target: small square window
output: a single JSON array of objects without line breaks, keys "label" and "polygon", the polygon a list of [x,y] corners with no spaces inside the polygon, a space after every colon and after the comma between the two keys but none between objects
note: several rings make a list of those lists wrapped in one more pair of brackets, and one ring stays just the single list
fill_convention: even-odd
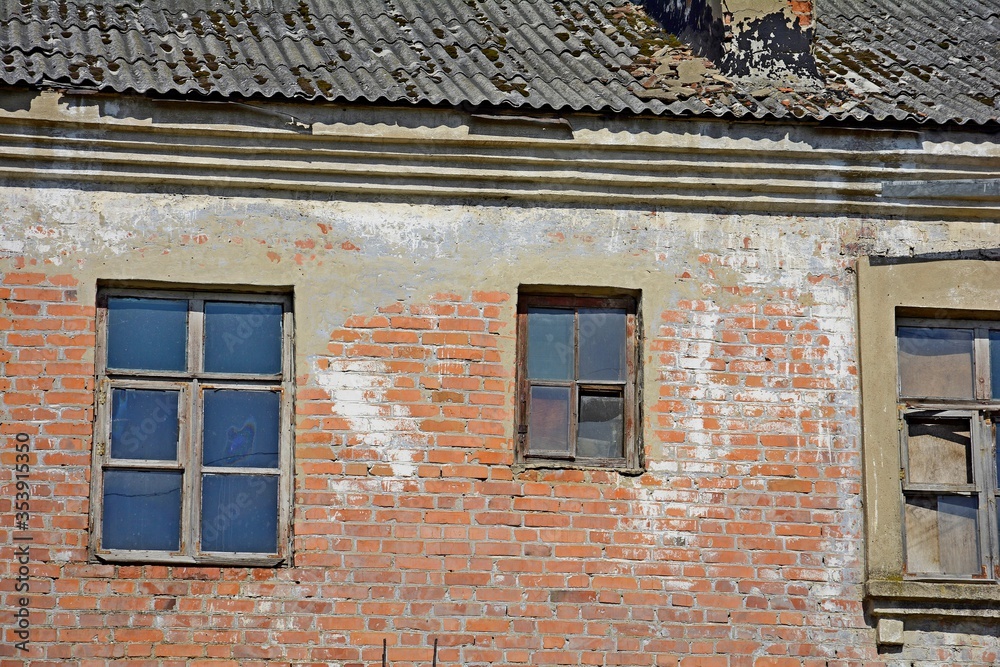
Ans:
[{"label": "small square window", "polygon": [[291,479],[291,366],[292,315],[290,296],[278,295],[108,289],[98,295],[98,391],[94,447],[92,556],[112,561],[275,565],[289,558]]},{"label": "small square window", "polygon": [[636,300],[628,296],[611,297],[522,294],[518,306],[518,461],[525,464],[600,467],[638,470],[641,464],[637,414],[638,360]]}]

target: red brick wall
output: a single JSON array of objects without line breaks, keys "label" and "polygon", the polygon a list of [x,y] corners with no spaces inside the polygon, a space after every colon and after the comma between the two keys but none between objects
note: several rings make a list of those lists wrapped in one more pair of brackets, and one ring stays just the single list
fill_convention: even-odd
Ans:
[{"label": "red brick wall", "polygon": [[801,27],[806,28],[812,27],[813,4],[812,0],[789,0],[789,4],[793,13],[797,18]]},{"label": "red brick wall", "polygon": [[[515,293],[455,290],[424,301],[381,304],[348,317],[323,350],[298,350],[298,370],[294,532],[295,567],[277,569],[103,565],[86,563],[93,383],[94,307],[77,301],[74,278],[50,267],[23,266],[2,278],[3,462],[4,599],[7,609],[15,606],[11,500],[15,433],[29,433],[32,447],[31,652],[36,664],[102,665],[126,657],[135,665],[380,664],[384,640],[391,666],[429,665],[435,638],[439,641],[438,665],[726,665],[734,667],[830,667],[879,664],[861,609],[860,475],[853,352],[842,331],[827,331],[803,304],[815,286],[843,279],[818,275],[799,289],[721,288],[705,281],[702,300],[679,299],[661,312],[644,312],[646,474],[635,477],[585,470],[515,470],[512,450]],[[12,625],[6,624],[2,654],[16,660]],[[705,255],[701,277],[720,259]]]}]

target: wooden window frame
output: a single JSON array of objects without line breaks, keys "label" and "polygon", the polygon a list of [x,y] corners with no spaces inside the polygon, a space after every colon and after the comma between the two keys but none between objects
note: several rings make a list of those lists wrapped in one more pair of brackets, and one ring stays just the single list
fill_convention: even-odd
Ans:
[{"label": "wooden window frame", "polygon": [[[519,297],[517,309],[517,375],[515,460],[518,465],[526,467],[588,468],[613,469],[632,474],[642,472],[642,448],[640,412],[640,323],[638,299],[628,295],[603,296],[571,293],[522,293]],[[626,313],[626,377],[624,382],[596,381],[580,381],[577,377],[580,356],[575,353],[576,365],[573,380],[530,382],[527,371],[528,323],[528,307],[574,308],[574,349],[579,347],[579,308],[625,309]],[[609,387],[621,387],[623,402],[623,457],[576,457],[575,451],[578,422],[579,390],[584,389],[599,391]],[[531,386],[570,386],[570,452],[566,454],[530,452],[528,425]]]},{"label": "wooden window frame", "polygon": [[[91,478],[89,557],[94,562],[197,564],[270,567],[292,564],[292,544],[291,515],[293,491],[293,344],[294,326],[291,295],[286,293],[229,292],[131,288],[101,288],[97,298],[96,390],[95,423]],[[181,493],[180,546],[178,551],[102,549],[104,472],[113,469],[136,470],[169,470],[182,472]],[[278,477],[277,549],[275,553],[226,552],[199,551],[201,524],[201,482],[204,469],[209,474],[265,475]],[[204,390],[233,389],[279,392],[279,454],[277,468],[203,467],[201,463]],[[186,371],[116,370],[107,367],[108,299],[113,297],[187,300],[186,341]],[[206,301],[278,304],[282,306],[281,372],[274,374],[214,373],[203,371],[204,305]],[[178,410],[179,432],[177,460],[112,459],[110,449],[112,388],[170,389],[180,391]]]},{"label": "wooden window frame", "polygon": [[[907,572],[904,539],[904,485],[907,481],[901,432],[910,409],[961,410],[954,400],[923,397],[901,397],[897,334],[899,324],[923,321],[940,327],[950,321],[988,327],[1000,319],[1000,262],[979,257],[901,257],[861,256],[857,262],[857,332],[860,391],[860,424],[865,556],[865,607],[878,627],[877,642],[897,645],[903,641],[898,622],[909,617],[981,618],[992,613],[1000,602],[1000,578],[943,578]],[[978,443],[993,444],[978,454],[988,460],[995,455],[991,402],[975,400],[974,412],[990,417],[988,433],[979,435]],[[838,455],[853,461],[853,435],[845,434],[843,449]],[[979,528],[993,532],[992,524]]]},{"label": "wooden window frame", "polygon": [[[902,395],[901,372],[897,372],[897,395],[900,441],[901,514],[905,515],[905,504],[909,497],[952,495],[978,498],[979,551],[981,572],[977,574],[957,574],[914,572],[909,571],[906,558],[908,552],[905,519],[902,526],[904,562],[904,578],[921,581],[1000,581],[1000,543],[998,539],[997,506],[998,489],[995,415],[1000,415],[1000,398],[992,398],[989,331],[1000,331],[1000,320],[961,319],[948,317],[936,318],[900,316],[896,318],[896,343],[898,352],[898,330],[904,327],[969,330],[973,333],[973,396],[968,398],[953,398]],[[908,446],[908,424],[912,419],[923,422],[965,420],[969,422],[971,442],[970,451],[973,482],[969,484],[943,484],[917,483],[911,480]]]}]

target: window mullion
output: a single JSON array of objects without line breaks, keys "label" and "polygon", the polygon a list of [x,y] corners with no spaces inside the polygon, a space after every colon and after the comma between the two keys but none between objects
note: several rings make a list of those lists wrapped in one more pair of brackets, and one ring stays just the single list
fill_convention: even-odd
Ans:
[{"label": "window mullion", "polygon": [[188,370],[193,375],[190,386],[188,423],[189,427],[185,450],[184,516],[187,522],[183,529],[183,538],[186,545],[185,554],[197,556],[200,552],[200,501],[203,418],[203,389],[197,375],[203,371],[204,361],[203,347],[204,343],[204,299],[192,299],[190,303],[189,316],[189,351]]},{"label": "window mullion", "polygon": [[[104,485],[105,463],[110,457],[111,410],[110,399],[110,383],[104,375],[101,367],[102,374],[98,382],[97,404],[95,408],[96,417],[94,439],[94,445],[97,449],[96,454],[92,460],[92,478],[94,482],[94,488],[91,506],[91,516],[92,534],[100,535],[102,549],[104,537],[103,523]],[[90,546],[92,556],[95,545],[91,539]]]},{"label": "window mullion", "polygon": [[[629,312],[626,317],[626,353],[625,384],[622,389],[623,393],[623,454],[629,466],[634,468],[638,467],[640,456],[641,440],[637,435],[637,430],[641,428],[636,419],[636,405],[637,389],[636,385],[638,373],[636,348],[637,332],[637,316]],[[630,448],[629,443],[635,444]]]},{"label": "window mullion", "polygon": [[191,299],[189,303],[188,352],[188,372],[192,375],[202,374],[204,364],[202,351],[204,340],[204,299]]},{"label": "window mullion", "polygon": [[90,508],[90,536],[98,536],[99,543],[92,537],[88,543],[89,556],[93,558],[98,547],[103,548],[104,532],[103,523],[104,470],[103,463],[109,455],[111,410],[109,381],[107,377],[107,346],[108,326],[107,295],[99,294],[97,304],[96,323],[95,360],[97,376],[94,437],[92,443],[91,476],[92,486]]},{"label": "window mullion", "polygon": [[986,413],[984,431],[987,440],[984,444],[985,459],[983,467],[985,473],[983,478],[986,486],[984,497],[984,503],[988,503],[989,507],[987,514],[988,529],[990,533],[992,546],[991,552],[992,566],[989,576],[995,579],[1000,578],[1000,520],[998,520],[998,503],[1000,492],[1000,482],[998,468],[997,433],[994,414]]},{"label": "window mullion", "polygon": [[[978,484],[981,489],[980,500],[980,519],[983,526],[981,543],[985,547],[983,552],[988,578],[997,578],[1000,561],[1000,535],[998,531],[996,493],[997,484],[996,473],[995,432],[994,415],[988,412],[980,412],[978,423],[979,441],[974,448],[974,453],[979,459],[977,468]],[[974,359],[977,388],[977,397],[983,400],[989,400],[993,398],[989,327],[979,325],[975,330],[975,355]]]},{"label": "window mullion", "polygon": [[569,447],[570,457],[575,460],[576,456],[579,412],[579,352],[580,348],[579,341],[579,309],[577,306],[574,310],[573,365],[573,381],[570,394],[570,410]]},{"label": "window mullion", "polygon": [[[292,368],[291,350],[286,348],[286,360],[289,365],[282,368],[287,377],[282,389],[280,408],[284,426],[279,433],[279,467],[277,552],[285,556],[287,565],[291,565],[293,551],[291,542],[292,534],[291,528],[294,488],[292,483],[294,466],[292,447],[294,435],[294,412],[291,399],[293,389],[288,369]],[[283,330],[283,335],[287,337],[287,330]]]},{"label": "window mullion", "polygon": [[976,398],[983,400],[991,398],[990,370],[989,365],[989,346],[988,329],[984,327],[975,327],[974,332],[974,353],[973,360],[975,380],[975,392]]},{"label": "window mullion", "polygon": [[982,561],[986,569],[986,576],[992,578],[996,562],[997,530],[992,476],[987,464],[989,459],[988,454],[992,449],[989,442],[993,427],[989,415],[981,413],[973,425],[972,455],[976,486],[979,491],[979,518],[980,524],[979,539],[980,549],[983,555]]},{"label": "window mullion", "polygon": [[189,411],[189,431],[185,453],[186,459],[184,463],[185,473],[184,515],[187,520],[187,525],[184,530],[184,536],[187,546],[185,553],[196,556],[199,552],[200,538],[200,503],[202,435],[203,431],[202,419],[203,415],[203,391],[198,380],[194,378],[191,385],[190,397],[187,402]]},{"label": "window mullion", "polygon": [[980,460],[981,511],[980,515],[984,525],[983,533],[990,538],[984,541],[988,546],[985,552],[986,556],[987,574],[988,578],[996,578],[1000,572],[997,567],[1000,563],[1000,527],[997,520],[997,479],[995,423],[991,414],[987,413],[980,420],[980,442],[977,449],[981,455]]}]

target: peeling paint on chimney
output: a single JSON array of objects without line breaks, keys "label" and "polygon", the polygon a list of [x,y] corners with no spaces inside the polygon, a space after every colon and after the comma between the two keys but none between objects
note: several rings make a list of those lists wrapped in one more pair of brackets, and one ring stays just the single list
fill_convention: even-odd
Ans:
[{"label": "peeling paint on chimney", "polygon": [[[723,55],[719,66],[727,75],[770,83],[781,82],[796,88],[818,86],[819,82],[814,58],[810,50],[813,33],[811,25],[811,13],[805,14],[794,12],[792,3],[787,0],[723,0],[722,4],[726,17],[731,16],[727,32],[728,38],[723,45]],[[796,6],[810,4],[797,2]]]},{"label": "peeling paint on chimney", "polygon": [[799,90],[818,89],[821,85],[811,47],[813,35],[812,0],[646,0],[644,7],[671,32],[690,44],[695,53],[713,61],[726,76],[765,86],[786,86]]}]

